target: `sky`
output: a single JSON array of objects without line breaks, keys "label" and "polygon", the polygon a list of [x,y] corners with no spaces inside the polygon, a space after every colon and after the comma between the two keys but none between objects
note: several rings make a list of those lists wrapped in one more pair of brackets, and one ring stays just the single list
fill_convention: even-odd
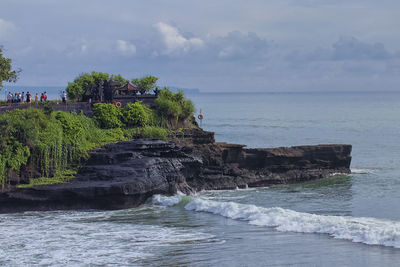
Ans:
[{"label": "sky", "polygon": [[0,44],[5,50],[4,54],[13,60],[13,65],[22,69],[17,86],[65,86],[81,73],[97,71],[119,74],[130,79],[150,74],[160,77],[159,85],[199,89],[203,92],[286,92],[311,91],[400,91],[400,15],[400,1],[396,0],[206,0],[199,1],[185,0],[23,0],[0,0]]}]

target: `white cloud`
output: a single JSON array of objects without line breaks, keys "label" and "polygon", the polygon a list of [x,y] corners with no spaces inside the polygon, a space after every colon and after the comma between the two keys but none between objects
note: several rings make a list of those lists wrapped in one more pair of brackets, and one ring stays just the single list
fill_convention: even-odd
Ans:
[{"label": "white cloud", "polygon": [[86,42],[83,42],[81,46],[81,52],[84,53],[87,51],[88,46]]},{"label": "white cloud", "polygon": [[125,55],[135,55],[136,53],[136,46],[133,44],[127,41],[123,40],[117,40],[116,43],[117,50],[121,53]]},{"label": "white cloud", "polygon": [[203,39],[197,38],[187,38],[182,35],[177,28],[162,22],[158,22],[155,26],[161,35],[162,35],[163,41],[166,47],[164,54],[171,55],[175,55],[184,54],[190,51],[203,47],[204,43]]},{"label": "white cloud", "polygon": [[18,28],[11,22],[7,21],[0,18],[0,39],[7,38],[7,35],[16,30]]}]

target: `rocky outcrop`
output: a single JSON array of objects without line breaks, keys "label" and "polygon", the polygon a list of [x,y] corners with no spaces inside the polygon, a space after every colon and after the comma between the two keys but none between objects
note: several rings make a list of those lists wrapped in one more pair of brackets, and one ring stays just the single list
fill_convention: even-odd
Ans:
[{"label": "rocky outcrop", "polygon": [[335,173],[350,173],[351,145],[326,145],[287,147],[267,149],[245,149],[243,145],[237,145],[222,143],[215,143],[213,133],[205,132],[198,129],[185,133],[185,137],[172,141],[150,140],[141,140],[122,142],[105,146],[92,151],[89,159],[81,169],[71,183],[12,190],[0,194],[0,212],[35,210],[66,209],[115,209],[135,207],[145,202],[147,198],[155,194],[173,195],[178,191],[189,193],[205,189],[230,189],[248,187],[266,186],[276,184],[294,183],[326,177]]}]

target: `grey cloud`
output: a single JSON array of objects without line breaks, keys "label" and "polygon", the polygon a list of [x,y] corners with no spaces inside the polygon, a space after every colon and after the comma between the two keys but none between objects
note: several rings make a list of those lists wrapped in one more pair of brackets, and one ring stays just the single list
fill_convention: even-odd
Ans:
[{"label": "grey cloud", "polygon": [[[390,0],[375,1],[369,0],[288,0],[255,1],[234,0],[208,1],[163,0],[140,1],[121,0],[55,1],[2,0],[0,18],[15,26],[12,32],[8,26],[7,35],[3,33],[1,41],[16,66],[24,69],[18,84],[65,84],[80,73],[95,70],[121,74],[129,78],[150,74],[160,76],[160,84],[197,87],[203,90],[233,90],[268,91],[321,90],[327,88],[374,89],[370,79],[391,85],[399,81],[400,52],[392,53],[400,44],[400,39],[392,27],[398,26],[398,16],[395,12],[400,5],[400,1]],[[160,22],[164,23],[163,34],[153,26]],[[342,35],[356,35],[363,38],[336,38]]]},{"label": "grey cloud", "polygon": [[332,58],[335,60],[383,60],[387,59],[392,56],[385,48],[382,43],[376,43],[372,44],[360,41],[353,37],[348,38],[342,38],[333,45],[333,53]]},{"label": "grey cloud", "polygon": [[154,26],[160,32],[160,39],[153,43],[153,55],[164,55],[175,58],[184,57],[203,59],[206,58],[209,60],[214,59],[234,61],[241,60],[251,61],[257,59],[262,59],[266,57],[268,51],[269,45],[268,41],[260,37],[255,33],[252,32],[244,33],[237,31],[233,31],[221,36],[214,36],[202,37],[196,36],[192,33],[187,33],[183,34],[178,28],[163,22],[159,22]]},{"label": "grey cloud", "polygon": [[298,50],[288,53],[286,60],[294,62],[299,62],[328,61],[366,61],[370,60],[375,61],[386,60],[398,57],[398,54],[389,52],[381,42],[371,43],[361,41],[354,37],[341,37],[339,40],[332,44],[331,48],[324,48],[320,47],[310,51]]},{"label": "grey cloud", "polygon": [[268,52],[269,44],[266,40],[259,37],[256,33],[250,32],[246,34],[238,31],[229,32],[226,36],[217,37],[213,39],[209,40],[209,50],[215,50],[210,52],[216,53],[217,57],[221,59],[234,60],[248,60],[261,59],[266,57]]}]

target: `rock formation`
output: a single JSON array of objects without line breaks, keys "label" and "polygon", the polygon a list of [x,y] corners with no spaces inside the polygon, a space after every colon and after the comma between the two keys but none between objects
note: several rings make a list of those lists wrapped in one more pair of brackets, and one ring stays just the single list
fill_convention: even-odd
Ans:
[{"label": "rock formation", "polygon": [[351,145],[325,145],[288,147],[261,149],[245,149],[243,145],[238,145],[222,143],[215,143],[213,133],[195,129],[184,133],[184,136],[178,137],[173,141],[150,140],[146,139],[122,142],[105,146],[91,151],[89,159],[79,171],[76,177],[70,183],[11,190],[7,192],[0,193],[0,212],[7,212],[33,210],[70,209],[115,209],[135,207],[142,204],[150,197],[155,194],[174,195],[178,190],[188,194],[205,189],[233,189],[237,188],[267,186],[277,184],[296,183],[326,177],[336,173],[350,173]]}]

